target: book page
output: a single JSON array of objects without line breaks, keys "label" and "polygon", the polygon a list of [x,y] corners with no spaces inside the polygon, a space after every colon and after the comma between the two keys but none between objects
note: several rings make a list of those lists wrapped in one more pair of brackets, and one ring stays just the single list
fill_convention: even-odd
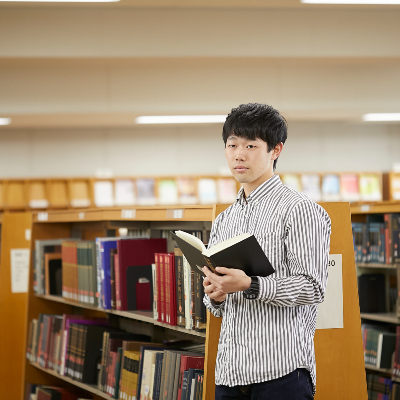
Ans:
[{"label": "book page", "polygon": [[208,257],[222,250],[232,246],[237,243],[251,236],[250,234],[246,233],[243,234],[232,238],[231,238],[215,245],[211,248],[209,250],[203,251],[203,254]]},{"label": "book page", "polygon": [[179,237],[184,240],[191,245],[199,250],[204,253],[206,250],[206,248],[202,241],[193,235],[189,234],[186,232],[178,230],[179,231],[175,231],[175,234]]}]

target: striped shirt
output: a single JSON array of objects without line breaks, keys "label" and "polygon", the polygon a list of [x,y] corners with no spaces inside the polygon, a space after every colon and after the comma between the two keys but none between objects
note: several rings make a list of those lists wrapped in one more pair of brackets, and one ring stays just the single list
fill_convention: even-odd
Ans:
[{"label": "striped shirt", "polygon": [[219,341],[215,375],[216,385],[235,386],[263,382],[284,376],[300,367],[309,369],[315,394],[316,378],[316,370],[314,346],[313,341],[316,325],[318,303],[323,302],[327,280],[331,225],[330,218],[325,210],[306,196],[282,184],[279,175],[275,175],[245,197],[242,187],[238,194],[237,201],[218,216],[213,224],[208,247],[246,232],[255,236],[275,269],[275,273],[267,277],[258,277],[260,288],[257,300],[246,300],[240,292],[228,294],[224,302],[216,306],[206,294],[204,301],[207,308],[217,317],[223,317]]}]

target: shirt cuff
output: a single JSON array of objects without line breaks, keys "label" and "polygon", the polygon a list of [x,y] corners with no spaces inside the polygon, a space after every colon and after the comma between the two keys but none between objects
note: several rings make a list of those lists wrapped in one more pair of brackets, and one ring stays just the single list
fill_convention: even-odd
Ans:
[{"label": "shirt cuff", "polygon": [[266,301],[264,302],[269,302],[274,300],[276,296],[277,285],[275,279],[267,277],[258,277],[259,283],[259,294],[257,298],[259,300]]},{"label": "shirt cuff", "polygon": [[224,308],[225,308],[225,304],[226,300],[219,304],[215,304],[212,299],[210,299],[206,294],[203,299],[203,302],[207,309],[216,317],[222,317]]}]

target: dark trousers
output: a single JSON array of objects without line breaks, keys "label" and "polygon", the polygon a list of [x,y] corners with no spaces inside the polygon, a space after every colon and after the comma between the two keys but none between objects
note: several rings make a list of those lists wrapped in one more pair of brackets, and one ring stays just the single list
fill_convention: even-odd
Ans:
[{"label": "dark trousers", "polygon": [[230,400],[234,399],[247,400],[312,400],[314,399],[313,395],[312,384],[309,372],[306,369],[300,368],[291,373],[280,378],[274,380],[242,386],[231,387],[219,385],[216,386],[215,396],[215,400]]}]

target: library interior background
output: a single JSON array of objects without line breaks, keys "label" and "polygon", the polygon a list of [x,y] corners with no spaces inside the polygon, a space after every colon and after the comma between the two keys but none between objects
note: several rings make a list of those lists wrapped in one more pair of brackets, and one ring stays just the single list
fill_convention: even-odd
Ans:
[{"label": "library interior background", "polygon": [[321,303],[315,337],[317,373],[316,400],[345,400],[400,399],[400,10],[400,2],[356,0],[129,0],[76,2],[56,1],[0,1],[0,400],[91,399],[214,400],[214,371],[221,320],[208,314],[201,300],[204,292],[200,275],[194,272],[169,232],[183,229],[207,244],[213,219],[235,201],[240,186],[227,168],[221,132],[224,120],[231,109],[245,103],[265,103],[279,110],[288,122],[288,138],[275,170],[284,184],[304,193],[327,210],[332,222],[329,276],[326,303]]}]

